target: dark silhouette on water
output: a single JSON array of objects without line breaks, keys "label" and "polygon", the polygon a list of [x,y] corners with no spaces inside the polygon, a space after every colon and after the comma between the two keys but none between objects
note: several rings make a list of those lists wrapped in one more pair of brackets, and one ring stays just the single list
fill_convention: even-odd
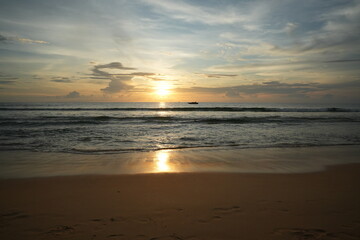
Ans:
[{"label": "dark silhouette on water", "polygon": [[198,102],[188,102],[188,104],[198,104]]}]

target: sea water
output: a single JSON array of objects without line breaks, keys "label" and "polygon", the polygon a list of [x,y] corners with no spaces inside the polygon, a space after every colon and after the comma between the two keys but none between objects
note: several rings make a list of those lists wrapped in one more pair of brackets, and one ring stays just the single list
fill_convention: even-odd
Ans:
[{"label": "sea water", "polygon": [[194,105],[183,103],[1,103],[0,108],[0,151],[8,150],[15,151],[24,150],[40,152],[53,152],[101,154],[168,149],[209,147],[249,148],[289,147],[341,145],[355,145],[360,144],[360,107],[353,105],[250,104],[240,103],[201,103]]}]

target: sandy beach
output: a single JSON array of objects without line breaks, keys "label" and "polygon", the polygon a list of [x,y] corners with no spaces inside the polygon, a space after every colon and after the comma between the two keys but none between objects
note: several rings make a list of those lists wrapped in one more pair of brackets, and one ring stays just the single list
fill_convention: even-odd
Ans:
[{"label": "sandy beach", "polygon": [[185,240],[275,239],[293,240],[308,239],[340,239],[349,240],[360,239],[360,193],[358,188],[360,181],[360,164],[330,166],[326,171],[312,173],[290,174],[205,173],[172,173],[101,176],[77,176],[0,180],[0,239],[90,239]]},{"label": "sandy beach", "polygon": [[306,1],[252,0],[91,0],[50,1],[46,0],[0,0],[0,240],[360,240],[360,0],[312,0]]}]

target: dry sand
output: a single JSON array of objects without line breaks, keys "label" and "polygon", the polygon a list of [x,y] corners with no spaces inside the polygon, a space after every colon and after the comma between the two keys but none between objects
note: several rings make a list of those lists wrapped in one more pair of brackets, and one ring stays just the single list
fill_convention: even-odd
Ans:
[{"label": "dry sand", "polygon": [[143,174],[139,175],[58,177],[4,180],[0,180],[0,239],[37,239],[101,239],[188,240],[239,239],[243,240],[302,239],[310,240],[315,239],[338,239],[351,240],[360,239],[360,165],[353,164],[331,167],[326,172],[298,174],[254,174],[208,173]]}]

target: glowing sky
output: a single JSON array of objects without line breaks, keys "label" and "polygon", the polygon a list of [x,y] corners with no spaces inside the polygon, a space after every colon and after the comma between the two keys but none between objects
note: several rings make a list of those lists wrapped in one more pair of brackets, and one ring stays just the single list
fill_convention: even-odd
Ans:
[{"label": "glowing sky", "polygon": [[360,102],[360,0],[267,0],[261,1],[239,0],[168,0],[63,0],[0,0],[0,101],[213,101],[236,102]]}]

